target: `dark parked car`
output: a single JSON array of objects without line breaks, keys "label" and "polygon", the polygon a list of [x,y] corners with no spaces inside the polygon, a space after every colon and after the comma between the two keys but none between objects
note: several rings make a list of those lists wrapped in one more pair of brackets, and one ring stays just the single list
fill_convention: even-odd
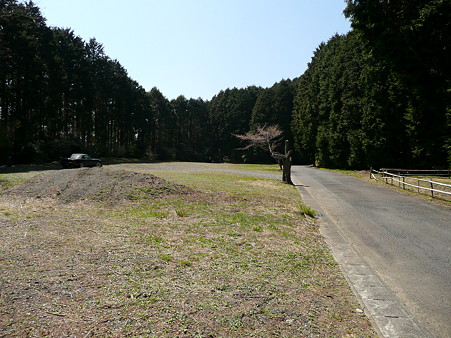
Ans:
[{"label": "dark parked car", "polygon": [[100,159],[93,158],[89,155],[85,154],[75,153],[76,154],[72,154],[69,158],[62,158],[60,162],[63,168],[71,168],[80,167],[78,168],[87,167],[95,167],[93,166],[101,167],[102,165],[102,160]]}]

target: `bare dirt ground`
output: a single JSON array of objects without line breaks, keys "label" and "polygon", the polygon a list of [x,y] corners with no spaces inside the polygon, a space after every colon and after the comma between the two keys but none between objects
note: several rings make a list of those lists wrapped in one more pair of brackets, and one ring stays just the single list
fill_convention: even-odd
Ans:
[{"label": "bare dirt ground", "polygon": [[162,179],[152,175],[123,170],[115,170],[103,168],[87,169],[79,170],[63,170],[51,171],[37,176],[17,187],[8,190],[4,195],[18,196],[26,198],[47,199],[52,199],[59,203],[67,203],[85,201],[94,201],[107,202],[113,205],[128,200],[136,200],[142,197],[149,196],[159,196],[169,194],[179,194],[188,193],[189,189],[180,185],[172,184]]},{"label": "bare dirt ground", "polygon": [[[278,182],[263,179],[240,177],[242,193],[214,192],[176,184],[149,174],[105,167],[101,168],[47,171],[22,184],[3,184],[0,192],[0,336],[4,337],[179,336],[215,337],[220,336],[376,336],[330,254],[315,224],[286,203],[275,198],[276,191],[290,188]],[[271,190],[267,196],[247,194],[247,190],[262,187]]]}]

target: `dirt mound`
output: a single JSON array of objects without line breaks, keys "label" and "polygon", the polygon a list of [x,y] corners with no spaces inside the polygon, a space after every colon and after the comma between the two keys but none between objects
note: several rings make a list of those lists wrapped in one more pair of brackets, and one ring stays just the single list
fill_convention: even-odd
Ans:
[{"label": "dirt mound", "polygon": [[103,201],[115,204],[127,200],[134,200],[171,194],[185,194],[190,190],[183,186],[174,184],[152,175],[122,170],[116,170],[103,167],[101,168],[89,168],[66,170],[51,171],[37,176],[30,180],[3,193],[5,194],[33,198],[49,198],[57,200],[62,203],[68,203],[86,200]]}]

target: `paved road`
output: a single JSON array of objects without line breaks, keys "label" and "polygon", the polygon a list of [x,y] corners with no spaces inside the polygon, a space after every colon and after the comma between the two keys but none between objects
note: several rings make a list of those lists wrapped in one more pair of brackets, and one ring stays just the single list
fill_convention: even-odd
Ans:
[{"label": "paved road", "polygon": [[324,233],[336,257],[355,290],[359,295],[370,314],[384,336],[418,336],[451,337],[451,271],[450,267],[451,247],[451,209],[434,205],[432,203],[338,173],[301,166],[293,166],[292,171],[293,179],[306,203],[323,214],[320,218]]}]

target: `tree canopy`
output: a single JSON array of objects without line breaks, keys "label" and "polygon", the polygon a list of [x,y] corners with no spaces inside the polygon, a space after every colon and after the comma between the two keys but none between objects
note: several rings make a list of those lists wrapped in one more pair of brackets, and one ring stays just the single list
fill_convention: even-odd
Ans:
[{"label": "tree canopy", "polygon": [[395,74],[397,79],[404,88],[404,94],[408,101],[406,109],[405,119],[412,156],[417,163],[442,163],[448,153],[448,162],[451,155],[450,126],[451,122],[451,81],[450,77],[451,69],[451,2],[447,0],[426,0],[372,1],[348,0],[345,15],[351,19],[352,25],[364,45],[366,54],[381,62]]},{"label": "tree canopy", "polygon": [[[267,89],[255,86],[223,89],[209,101],[184,97],[168,100],[157,87],[147,91],[131,78],[120,62],[107,56],[101,43],[94,39],[85,42],[71,30],[48,26],[38,7],[32,1],[0,0],[0,165],[41,161],[54,161],[73,152],[89,152],[96,156],[136,157],[149,159],[195,161],[243,161],[240,141],[232,135],[244,135],[254,132],[262,125],[279,125],[284,139],[295,145],[294,161],[338,168],[363,168],[371,166],[446,167],[451,165],[450,41],[451,3],[445,0],[347,1],[346,16],[351,19],[353,30],[345,35],[336,35],[318,45],[305,72],[295,79],[283,79]],[[273,161],[267,154],[255,150],[246,155],[249,161]]]},{"label": "tree canopy", "polygon": [[450,54],[450,2],[438,0],[422,1],[357,1],[347,1],[346,15],[351,19],[353,30],[344,36],[335,36],[316,50],[307,70],[299,79],[295,96],[292,127],[296,142],[296,148],[307,162],[314,162],[321,166],[341,168],[357,168],[373,166],[420,167],[448,167],[451,163],[451,153]]}]

